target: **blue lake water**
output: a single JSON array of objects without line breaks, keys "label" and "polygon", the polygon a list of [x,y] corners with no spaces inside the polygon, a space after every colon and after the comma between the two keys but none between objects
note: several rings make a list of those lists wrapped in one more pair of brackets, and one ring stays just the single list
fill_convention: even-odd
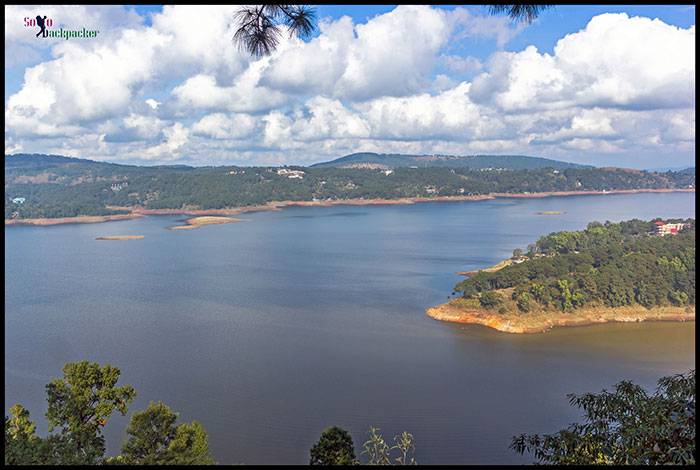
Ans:
[{"label": "blue lake water", "polygon": [[[185,217],[163,216],[97,224],[5,228],[5,410],[18,401],[24,404],[45,434],[45,384],[59,375],[63,363],[86,359],[118,366],[123,374],[119,382],[133,385],[139,393],[129,412],[145,408],[150,400],[162,400],[187,420],[200,420],[209,433],[212,452],[220,463],[308,463],[308,450],[326,426],[339,425],[350,431],[359,450],[370,425],[379,427],[388,440],[405,429],[414,435],[419,463],[531,463],[508,449],[511,436],[524,432],[553,432],[578,419],[580,412],[568,406],[566,394],[598,391],[626,378],[652,388],[659,377],[695,368],[695,323],[614,324],[558,329],[539,335],[509,335],[478,326],[454,325],[430,319],[423,310],[445,300],[461,277],[454,273],[490,266],[551,231],[583,229],[589,221],[695,217],[694,193],[636,194],[383,206],[350,206],[295,208],[242,215],[243,222],[184,231],[167,231]],[[119,451],[128,417],[113,418],[106,428],[109,454]],[[141,241],[96,241],[95,237],[109,235],[145,235]],[[538,211],[565,211],[560,215],[537,215]]]}]

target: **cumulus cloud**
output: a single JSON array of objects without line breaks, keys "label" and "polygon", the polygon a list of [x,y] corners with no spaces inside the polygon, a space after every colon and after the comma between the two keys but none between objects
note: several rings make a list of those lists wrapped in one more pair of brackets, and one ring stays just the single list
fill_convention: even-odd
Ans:
[{"label": "cumulus cloud", "polygon": [[[39,151],[107,159],[158,162],[276,164],[313,162],[357,151],[470,154],[475,153],[519,153],[571,159],[587,154],[634,157],[641,152],[692,155],[695,144],[695,27],[680,28],[656,19],[609,13],[593,17],[584,28],[559,39],[550,55],[530,46],[518,51],[495,50],[488,60],[476,59],[465,46],[473,39],[486,40],[500,48],[523,29],[502,17],[479,16],[462,7],[451,9],[404,5],[359,23],[348,17],[321,20],[319,35],[307,42],[285,37],[271,57],[253,58],[239,51],[232,42],[234,6],[175,6],[153,15],[150,27],[131,10],[96,7],[56,7],[47,13],[68,22],[83,15],[85,24],[102,25],[109,40],[46,42],[38,49],[25,38],[27,31],[6,20],[6,56],[26,48],[33,64],[25,67],[21,87],[5,99],[6,151]],[[28,7],[5,7],[14,15],[25,15]]]},{"label": "cumulus cloud", "polygon": [[165,138],[163,142],[157,145],[148,148],[143,151],[143,159],[175,160],[179,157],[179,152],[184,145],[189,141],[189,130],[177,121],[173,126],[164,129],[163,132]]},{"label": "cumulus cloud", "polygon": [[189,78],[183,83],[173,89],[172,94],[176,99],[176,106],[180,109],[198,108],[204,110],[225,110],[239,112],[256,112],[268,110],[282,105],[287,101],[287,97],[281,92],[258,85],[262,63],[257,63],[252,65],[243,73],[230,86],[220,85],[214,76],[199,74]]},{"label": "cumulus cloud", "polygon": [[450,28],[456,31],[454,40],[460,40],[466,38],[487,38],[495,40],[498,48],[502,48],[514,37],[524,29],[524,23],[513,24],[507,16],[491,16],[475,15],[465,8],[458,6],[448,18],[450,24]]},{"label": "cumulus cloud", "polygon": [[5,5],[5,42],[6,68],[21,65],[37,64],[43,56],[44,52],[63,44],[52,41],[39,40],[34,36],[38,31],[37,27],[28,26],[24,19],[33,20],[37,15],[46,16],[53,21],[53,28],[86,29],[101,31],[93,42],[99,42],[112,41],[122,28],[134,28],[140,26],[144,20],[132,10],[117,6],[70,5],[69,6],[53,5],[34,6],[30,5]]},{"label": "cumulus cloud", "polygon": [[470,56],[463,57],[458,55],[443,55],[441,58],[443,65],[449,70],[461,74],[467,74],[473,72],[480,71],[483,67],[482,62],[477,58]]},{"label": "cumulus cloud", "polygon": [[695,53],[695,27],[685,29],[666,24],[660,20],[641,17],[630,18],[627,14],[604,14],[594,17],[583,30],[567,35],[556,43],[553,55],[539,53],[533,45],[520,52],[498,52],[490,59],[489,70],[474,78],[473,98],[481,103],[493,103],[505,111],[537,110],[578,106],[594,106],[636,109],[677,108],[693,106],[695,98],[695,65],[692,59]]},{"label": "cumulus cloud", "polygon": [[210,137],[216,139],[239,139],[250,136],[252,132],[256,129],[258,123],[252,116],[245,114],[236,114],[228,115],[221,113],[208,114],[202,118],[192,126],[193,133],[198,135]]},{"label": "cumulus cloud", "polygon": [[425,76],[434,66],[438,53],[448,40],[450,31],[447,15],[444,11],[426,6],[403,5],[386,14],[375,17],[364,24],[354,25],[349,17],[344,17],[337,21],[321,24],[321,35],[308,43],[296,42],[274,57],[264,77],[265,83],[288,92],[316,93],[341,99],[361,100],[387,95],[396,96],[418,91],[424,83]]}]

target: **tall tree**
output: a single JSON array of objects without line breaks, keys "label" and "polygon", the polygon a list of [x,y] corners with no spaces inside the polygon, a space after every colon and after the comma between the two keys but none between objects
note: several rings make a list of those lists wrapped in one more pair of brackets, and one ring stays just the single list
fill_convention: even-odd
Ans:
[{"label": "tall tree", "polygon": [[310,450],[310,465],[353,465],[357,463],[354,448],[354,444],[352,438],[348,432],[337,426],[332,426],[323,431],[319,440]]},{"label": "tall tree", "polygon": [[206,465],[215,463],[209,452],[208,437],[202,426],[198,422],[186,423],[176,426],[177,414],[171,411],[169,407],[161,402],[151,402],[145,411],[134,413],[127,428],[128,439],[123,445],[120,463],[143,465],[167,464],[172,465]]},{"label": "tall tree", "polygon": [[569,464],[656,465],[670,464],[693,465],[695,461],[695,371],[659,379],[657,390],[651,396],[639,386],[627,381],[619,382],[613,392],[590,393],[579,396],[569,395],[570,403],[583,409],[586,423],[573,425],[553,435],[521,435],[514,438],[510,447],[520,454],[531,453],[542,464]]},{"label": "tall tree", "polygon": [[36,426],[30,419],[29,411],[25,409],[22,405],[16,404],[10,408],[10,417],[5,416],[5,465],[32,465],[42,463],[40,456],[42,441],[35,433]]},{"label": "tall tree", "polygon": [[105,443],[102,431],[112,413],[117,410],[123,415],[127,413],[127,408],[137,393],[130,385],[116,387],[120,373],[119,369],[110,365],[100,366],[99,364],[83,361],[76,363],[68,363],[63,367],[64,378],[54,380],[46,386],[48,405],[46,416],[49,424],[49,431],[60,427],[59,435],[53,438],[54,448],[53,456],[63,464],[97,464],[105,453]]}]

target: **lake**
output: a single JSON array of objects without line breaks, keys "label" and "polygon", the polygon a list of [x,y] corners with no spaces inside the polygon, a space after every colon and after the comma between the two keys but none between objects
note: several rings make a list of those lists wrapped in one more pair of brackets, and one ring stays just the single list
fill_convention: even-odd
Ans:
[{"label": "lake", "polygon": [[[46,434],[44,385],[61,374],[63,363],[86,359],[120,367],[120,384],[133,384],[138,394],[128,414],[160,399],[180,414],[181,420],[202,422],[208,432],[213,456],[221,463],[308,463],[308,451],[326,426],[338,425],[352,432],[358,452],[370,426],[379,427],[387,440],[404,430],[414,434],[418,463],[532,463],[508,449],[511,436],[521,433],[554,432],[579,418],[579,411],[568,406],[566,393],[597,392],[627,378],[652,389],[659,377],[695,368],[695,323],[612,324],[558,329],[538,335],[512,335],[473,325],[458,325],[435,321],[425,315],[425,308],[445,301],[460,278],[456,272],[488,267],[551,231],[584,229],[589,221],[695,217],[694,193],[630,194],[380,206],[302,207],[241,215],[242,222],[183,231],[166,230],[187,217],[161,216],[98,224],[76,224],[47,227],[15,226],[5,228],[5,410],[18,401],[29,409],[41,435]],[[109,454],[118,453],[129,416],[113,418],[106,428]],[[95,236],[145,235],[141,241],[97,241]],[[559,215],[537,215],[545,211],[564,211]]]}]

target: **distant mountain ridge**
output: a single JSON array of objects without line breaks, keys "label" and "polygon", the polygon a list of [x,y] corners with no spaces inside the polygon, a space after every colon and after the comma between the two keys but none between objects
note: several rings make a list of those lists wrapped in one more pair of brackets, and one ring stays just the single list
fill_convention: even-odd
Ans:
[{"label": "distant mountain ridge", "polygon": [[440,167],[480,169],[497,169],[520,170],[550,168],[557,169],[582,168],[594,168],[593,166],[566,162],[539,157],[516,155],[479,155],[467,156],[431,155],[380,154],[369,152],[351,154],[331,161],[314,164],[310,167],[367,168],[383,168],[387,169],[401,167]]}]

